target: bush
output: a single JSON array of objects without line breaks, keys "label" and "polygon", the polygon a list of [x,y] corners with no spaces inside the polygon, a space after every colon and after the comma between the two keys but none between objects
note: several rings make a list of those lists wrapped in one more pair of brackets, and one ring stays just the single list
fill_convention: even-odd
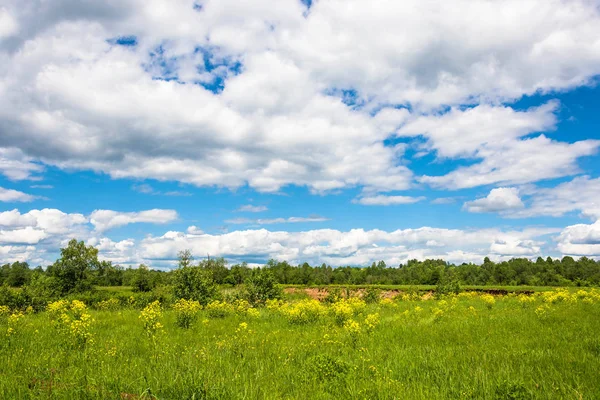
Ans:
[{"label": "bush", "polygon": [[214,301],[210,303],[205,307],[208,315],[212,318],[223,318],[234,313],[234,306],[225,302],[218,301]]},{"label": "bush", "polygon": [[193,323],[196,320],[198,311],[202,308],[199,302],[190,300],[180,299],[173,306],[176,316],[176,323],[178,327],[185,328],[189,328]]},{"label": "bush", "polygon": [[264,269],[262,270],[258,269],[253,271],[249,278],[246,281],[245,296],[249,303],[253,305],[264,305],[266,301],[281,298],[282,291],[277,285],[275,278],[271,271]]},{"label": "bush", "polygon": [[379,302],[380,298],[380,290],[376,288],[370,287],[365,290],[365,291],[362,298],[366,303],[370,304]]},{"label": "bush", "polygon": [[203,307],[213,300],[218,299],[220,294],[217,286],[211,277],[199,267],[184,266],[174,271],[173,276],[173,293],[177,299],[197,300]]},{"label": "bush", "polygon": [[323,302],[330,304],[337,302],[343,298],[341,288],[337,287],[327,288],[328,294],[323,298]]},{"label": "bush", "polygon": [[457,294],[460,292],[460,286],[458,280],[454,279],[450,279],[446,277],[439,280],[435,290],[435,294],[438,298],[443,295],[452,294],[450,293]]}]

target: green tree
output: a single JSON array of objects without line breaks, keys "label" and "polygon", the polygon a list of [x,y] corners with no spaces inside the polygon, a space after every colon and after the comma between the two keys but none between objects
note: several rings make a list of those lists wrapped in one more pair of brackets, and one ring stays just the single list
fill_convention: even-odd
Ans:
[{"label": "green tree", "polygon": [[140,292],[149,292],[154,288],[149,269],[145,264],[141,264],[136,271],[135,276],[133,282],[134,290]]},{"label": "green tree", "polygon": [[189,300],[195,300],[204,305],[208,304],[210,301],[219,297],[219,290],[213,279],[209,272],[198,266],[191,266],[191,261],[192,257],[189,249],[179,253],[179,268],[174,271],[172,280],[173,288],[173,292],[176,298],[181,298]]},{"label": "green tree", "polygon": [[91,273],[99,268],[98,253],[98,249],[92,246],[86,246],[84,242],[73,239],[69,242],[67,247],[61,249],[61,256],[49,269],[50,275],[56,278],[60,287],[62,294],[77,292],[81,292],[92,288]]}]

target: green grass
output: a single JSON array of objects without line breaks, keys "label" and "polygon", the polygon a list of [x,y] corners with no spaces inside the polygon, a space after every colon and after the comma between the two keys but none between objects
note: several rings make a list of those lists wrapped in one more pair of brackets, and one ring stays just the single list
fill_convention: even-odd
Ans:
[{"label": "green grass", "polygon": [[[212,319],[202,310],[190,330],[176,327],[174,310],[165,310],[161,321],[164,327],[155,338],[147,337],[137,309],[113,311],[89,311],[95,321],[92,325],[93,342],[80,349],[74,346],[68,336],[59,334],[51,324],[47,313],[25,315],[13,336],[6,337],[6,321],[0,323],[0,399],[98,399],[147,398],[170,399],[583,399],[600,399],[600,337],[600,296],[595,297],[592,304],[576,301],[542,303],[542,295],[535,295],[536,301],[523,307],[515,296],[498,297],[490,310],[480,297],[419,301],[398,301],[391,304],[372,304],[352,318],[360,324],[362,331],[355,341],[345,328],[334,324],[332,316],[325,315],[308,324],[292,326],[281,312],[261,308],[259,318],[231,315],[222,319]],[[372,333],[365,332],[365,316],[379,312],[381,322]],[[542,316],[535,312],[540,306],[549,308]],[[441,317],[434,317],[434,309],[441,309]],[[248,330],[239,328],[245,321]]]}]

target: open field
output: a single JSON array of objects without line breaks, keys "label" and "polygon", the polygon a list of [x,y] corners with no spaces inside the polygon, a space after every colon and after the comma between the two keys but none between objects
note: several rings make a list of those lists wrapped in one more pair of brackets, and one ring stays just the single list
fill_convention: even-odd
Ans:
[{"label": "open field", "polygon": [[[84,309],[81,304],[55,303],[51,311],[22,315],[4,310],[1,325],[3,338],[0,344],[0,398],[107,399],[287,399],[325,399],[344,398],[367,399],[600,399],[599,371],[600,367],[600,293],[593,288],[580,291],[557,290],[526,296],[494,296],[466,293],[422,300],[420,296],[410,295],[368,304],[361,300],[339,300],[332,304],[306,300],[287,302],[270,301],[267,307],[255,309],[240,301],[234,304],[215,303],[201,310],[192,307],[175,309],[147,308],[143,312],[137,304],[105,303]],[[189,316],[190,328],[181,328],[182,315]]]}]

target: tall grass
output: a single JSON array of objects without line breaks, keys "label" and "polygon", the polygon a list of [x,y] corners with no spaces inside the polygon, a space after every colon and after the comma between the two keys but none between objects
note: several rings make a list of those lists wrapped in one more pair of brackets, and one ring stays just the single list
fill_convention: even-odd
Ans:
[{"label": "tall grass", "polygon": [[[317,305],[306,299],[290,303],[272,302],[257,313],[235,308],[224,316],[213,318],[202,309],[188,328],[179,327],[176,310],[164,309],[160,318],[162,328],[148,336],[138,309],[127,308],[111,311],[87,310],[93,320],[90,328],[91,340],[80,346],[52,323],[48,312],[25,315],[17,321],[12,334],[7,336],[9,314],[0,317],[0,399],[50,398],[55,399],[471,399],[600,399],[600,294],[590,290],[583,292],[551,292],[533,295],[532,301],[516,296],[495,297],[492,305],[478,294],[451,296],[423,301],[416,296],[370,304],[354,304],[341,323],[335,305]],[[296,309],[310,310],[310,318],[300,320],[291,318]]]}]

